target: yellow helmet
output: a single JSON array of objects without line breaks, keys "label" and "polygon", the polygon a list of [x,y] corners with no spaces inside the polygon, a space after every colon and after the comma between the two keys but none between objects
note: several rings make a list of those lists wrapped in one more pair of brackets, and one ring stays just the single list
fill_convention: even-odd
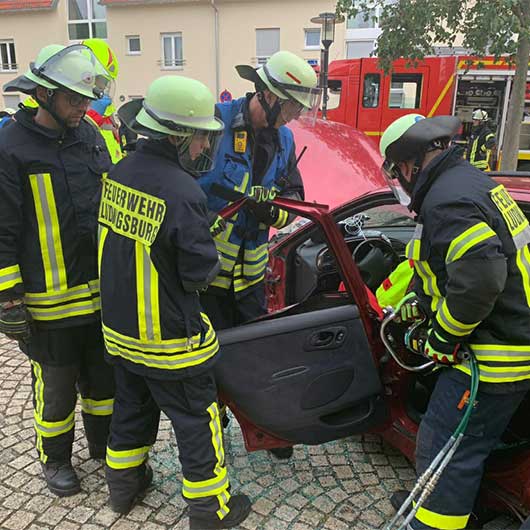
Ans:
[{"label": "yellow helmet", "polygon": [[87,46],[94,54],[106,70],[112,79],[116,80],[119,70],[118,62],[115,54],[109,45],[103,40],[98,38],[84,39],[81,44]]}]

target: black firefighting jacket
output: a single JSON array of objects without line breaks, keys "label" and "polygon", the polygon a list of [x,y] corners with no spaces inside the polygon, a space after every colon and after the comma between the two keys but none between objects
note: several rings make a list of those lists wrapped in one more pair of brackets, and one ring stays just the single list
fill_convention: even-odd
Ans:
[{"label": "black firefighting jacket", "polygon": [[101,185],[101,177],[111,166],[102,138],[94,128],[83,120],[78,128],[68,130],[64,133],[43,128],[34,122],[35,111],[21,110],[15,114],[16,121],[0,131],[0,302],[23,297],[35,321],[42,327],[66,327],[93,321],[99,318],[100,301],[97,274],[97,203],[94,199]]},{"label": "black firefighting jacket", "polygon": [[482,170],[490,170],[490,163],[491,151],[495,144],[495,134],[485,125],[473,128],[470,135],[466,155],[467,160],[474,166]]},{"label": "black firefighting jacket", "polygon": [[[411,209],[419,213],[415,235],[408,247],[407,256],[414,260],[416,275],[415,290],[432,315],[434,331],[451,344],[467,343],[471,346],[479,362],[481,380],[490,383],[506,383],[530,379],[530,230],[528,220],[504,187],[499,185],[462,159],[459,148],[452,148],[439,155],[420,173],[413,192]],[[469,364],[464,363],[456,367],[469,375]]]},{"label": "black firefighting jacket", "polygon": [[139,140],[136,151],[116,165],[104,181],[99,213],[100,232],[99,247],[103,331],[109,360],[123,364],[134,372],[156,378],[188,377],[210,365],[219,348],[216,335],[207,317],[201,310],[198,291],[204,289],[219,271],[218,253],[210,233],[207,215],[206,197],[195,179],[178,165],[176,148],[167,141]]}]

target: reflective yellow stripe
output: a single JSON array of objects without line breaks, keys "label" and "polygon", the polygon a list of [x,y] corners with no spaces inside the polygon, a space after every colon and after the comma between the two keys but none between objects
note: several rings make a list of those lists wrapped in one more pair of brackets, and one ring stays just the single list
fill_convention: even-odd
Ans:
[{"label": "reflective yellow stripe", "polygon": [[244,254],[244,260],[249,262],[256,261],[261,261],[264,257],[268,256],[268,244],[266,243],[259,246],[255,249],[245,249]]},{"label": "reflective yellow stripe", "polygon": [[424,293],[430,297],[431,297],[431,309],[434,313],[437,310],[441,300],[441,294],[437,284],[437,279],[427,261],[414,261],[415,269],[422,280]]},{"label": "reflective yellow stripe", "polygon": [[417,512],[415,518],[422,523],[434,528],[441,530],[460,530],[466,527],[470,514],[464,515],[445,515],[434,512],[422,507],[420,507]]},{"label": "reflective yellow stripe", "polygon": [[212,281],[210,285],[224,289],[229,289],[232,284],[232,278],[230,277],[231,278],[224,277],[219,275]]},{"label": "reflective yellow stripe", "polygon": [[96,400],[88,399],[81,397],[81,405],[83,412],[96,416],[107,416],[112,414],[113,410],[114,399]]},{"label": "reflective yellow stripe", "polygon": [[287,223],[289,216],[288,212],[286,210],[280,209],[278,213],[278,217],[276,221],[271,225],[274,227],[280,229],[284,227]]},{"label": "reflective yellow stripe", "polygon": [[138,467],[146,460],[151,446],[142,447],[130,450],[114,450],[107,446],[106,457],[106,464],[113,469],[124,469]]},{"label": "reflective yellow stripe", "polygon": [[138,317],[138,326],[141,340],[159,342],[161,338],[159,296],[158,273],[150,258],[150,248],[137,241],[135,245],[136,269],[137,291]]},{"label": "reflective yellow stripe", "polygon": [[224,519],[229,512],[230,512],[230,508],[228,506],[228,502],[231,497],[229,490],[227,489],[217,496],[217,499],[219,503],[220,508],[216,513],[220,520]]},{"label": "reflective yellow stripe", "polygon": [[459,259],[469,250],[483,241],[492,237],[496,237],[496,233],[484,222],[479,222],[468,229],[451,241],[446,256],[446,265]]},{"label": "reflective yellow stripe", "polygon": [[220,416],[217,402],[212,404],[207,410],[211,418],[209,424],[212,435],[212,443],[217,460],[214,472],[217,475],[221,473],[224,466],[225,458],[222,434],[222,430],[220,422]]},{"label": "reflective yellow stripe", "polygon": [[226,468],[223,468],[220,474],[214,478],[202,481],[190,481],[183,477],[183,482],[182,495],[186,498],[193,499],[219,495],[223,492],[227,490],[229,486],[229,482]]},{"label": "reflective yellow stripe", "polygon": [[521,274],[522,279],[523,287],[525,294],[527,305],[530,306],[530,252],[528,246],[525,246],[517,251],[516,258],[516,263],[519,270]]},{"label": "reflective yellow stripe", "polygon": [[12,288],[18,283],[22,283],[22,279],[20,271],[19,264],[7,267],[0,269],[0,291]]},{"label": "reflective yellow stripe", "polygon": [[264,280],[264,275],[261,275],[259,278],[249,281],[242,278],[238,278],[234,280],[234,291],[236,292],[240,292],[250,287],[255,285]]},{"label": "reflective yellow stripe", "polygon": [[444,299],[442,304],[436,315],[436,320],[441,327],[450,334],[460,337],[468,335],[478,326],[479,322],[468,324],[459,321],[452,316],[450,312],[445,299]]},{"label": "reflective yellow stripe", "polygon": [[36,409],[34,412],[35,428],[39,434],[45,437],[55,437],[70,431],[74,426],[74,417],[75,411],[72,411],[66,419],[59,421],[46,421],[42,419],[42,414],[38,414]]},{"label": "reflective yellow stripe", "polygon": [[28,304],[28,308],[32,316],[36,320],[41,320],[46,321],[57,320],[65,318],[80,316],[92,314],[100,310],[100,297],[85,301],[66,304],[60,306],[40,308]]},{"label": "reflective yellow stripe", "polygon": [[411,259],[415,261],[420,259],[421,241],[422,234],[423,230],[423,224],[417,224],[414,232],[413,237],[406,247],[406,255],[407,259]]},{"label": "reflective yellow stripe", "polygon": [[476,166],[478,168],[477,163],[481,163],[475,161],[477,148],[478,148],[478,144],[479,138],[477,138],[473,141],[469,159],[472,165]]},{"label": "reflective yellow stripe", "polygon": [[239,246],[228,242],[220,237],[225,233],[222,233],[214,238],[215,243],[218,250],[223,253],[230,257],[237,258],[239,251]]},{"label": "reflective yellow stripe", "polygon": [[[34,388],[35,409],[34,413],[41,417],[42,417],[44,409],[44,381],[42,375],[42,368],[39,363],[33,360],[29,360],[32,366],[35,379]],[[36,445],[41,462],[46,463],[48,458],[44,451],[42,436],[38,429],[35,429],[36,433]]]},{"label": "reflective yellow stripe", "polygon": [[25,293],[24,298],[26,304],[33,306],[43,306],[56,305],[89,297],[99,293],[99,280],[94,280],[86,284],[80,285],[66,289],[60,292],[53,291],[40,293]]},{"label": "reflective yellow stripe", "polygon": [[40,244],[44,269],[46,286],[47,291],[53,290],[57,291],[67,289],[66,271],[63,254],[60,233],[60,228],[51,179],[51,175],[47,173],[29,175],[30,183],[33,195],[38,227]]},{"label": "reflective yellow stripe", "polygon": [[108,235],[108,228],[99,224],[98,227],[98,273],[101,277],[101,266],[103,250],[106,239]]}]

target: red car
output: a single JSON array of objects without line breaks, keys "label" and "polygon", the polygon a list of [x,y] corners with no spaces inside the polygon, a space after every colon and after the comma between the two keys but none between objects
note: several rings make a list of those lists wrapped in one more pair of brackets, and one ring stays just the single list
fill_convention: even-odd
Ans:
[{"label": "red car", "polygon": [[[430,371],[411,372],[399,366],[385,348],[380,337],[381,313],[370,295],[404,257],[405,246],[412,236],[415,225],[411,213],[396,202],[380,171],[381,158],[371,142],[361,133],[341,124],[319,121],[313,130],[299,124],[293,127],[298,148],[309,147],[300,164],[307,192],[305,203],[279,199],[275,201],[308,222],[271,245],[269,267],[266,280],[270,313],[266,317],[243,326],[219,332],[223,351],[216,370],[221,395],[239,421],[249,451],[296,444],[318,444],[359,433],[376,432],[414,462],[415,439],[421,417],[426,408],[437,376]],[[484,504],[501,511],[510,510],[525,517],[530,511],[530,402],[527,398],[505,432],[503,443],[489,458],[482,492]],[[530,216],[530,175],[520,177],[495,177],[507,187],[526,214]],[[403,330],[394,324],[397,348],[405,363],[418,365],[426,361],[400,347]]]}]

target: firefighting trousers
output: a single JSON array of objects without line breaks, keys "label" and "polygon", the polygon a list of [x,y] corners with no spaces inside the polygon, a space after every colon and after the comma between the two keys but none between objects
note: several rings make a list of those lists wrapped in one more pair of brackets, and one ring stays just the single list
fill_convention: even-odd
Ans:
[{"label": "firefighting trousers", "polygon": [[218,296],[207,292],[201,295],[201,304],[205,313],[207,314],[211,321],[213,326],[217,331],[237,326],[266,314],[265,290],[263,282],[252,288],[236,299],[232,288]]},{"label": "firefighting trousers", "polygon": [[104,362],[104,346],[99,322],[78,327],[35,331],[28,342],[19,346],[28,355],[31,365],[36,445],[40,460],[45,463],[70,461],[74,437],[75,409],[79,393],[82,415],[86,436],[89,444],[105,447],[113,408],[114,386],[113,370]]},{"label": "firefighting trousers", "polygon": [[[464,438],[442,475],[434,490],[420,509],[411,525],[414,530],[425,529],[456,530],[465,528],[473,507],[480,485],[484,469],[484,462],[498,443],[509,422],[525,395],[526,391],[503,394],[492,394],[481,392],[480,386],[477,397]],[[443,369],[440,374],[426,412],[421,422],[416,444],[416,468],[418,476],[422,474],[445,444],[457,426],[464,413],[464,407],[460,406],[465,392],[470,389],[470,379],[463,374],[455,374],[453,369]]]},{"label": "firefighting trousers", "polygon": [[217,398],[217,391],[213,373],[209,370],[195,376],[178,380],[159,380],[137,375],[116,363],[115,368],[116,389],[115,402],[107,450],[106,473],[111,497],[118,502],[128,502],[141,488],[142,473],[140,469],[147,460],[149,451],[156,440],[161,410],[167,415],[171,422],[176,436],[183,477],[182,495],[188,504],[196,510],[216,513],[221,520],[230,512],[227,506],[230,496]]}]

